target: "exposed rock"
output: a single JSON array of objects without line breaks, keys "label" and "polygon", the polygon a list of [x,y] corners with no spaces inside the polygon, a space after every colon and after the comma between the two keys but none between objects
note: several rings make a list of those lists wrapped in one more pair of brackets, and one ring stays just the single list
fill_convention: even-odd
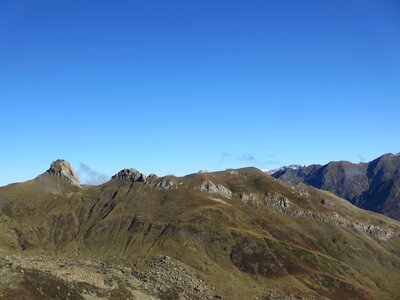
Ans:
[{"label": "exposed rock", "polygon": [[239,195],[241,199],[241,200],[246,201],[253,200],[253,201],[257,200],[257,195],[252,193],[247,194],[245,193],[240,193]]},{"label": "exposed rock", "polygon": [[323,199],[319,202],[321,202],[321,204],[327,206],[332,206],[330,207],[334,206],[334,203],[331,201],[327,199]]},{"label": "exposed rock", "polygon": [[148,178],[151,179],[158,179],[159,178],[158,175],[157,175],[153,173],[152,173],[148,175]]},{"label": "exposed rock", "polygon": [[218,198],[212,197],[208,198],[219,203],[227,205],[231,205],[229,204],[223,200]]},{"label": "exposed rock", "polygon": [[78,175],[74,170],[72,166],[68,161],[60,159],[57,160],[52,162],[51,166],[50,167],[47,171],[47,173],[53,176],[59,177],[66,181],[67,182],[73,185],[80,186],[80,180]]},{"label": "exposed rock", "polygon": [[156,184],[156,188],[158,189],[169,190],[176,189],[178,188],[177,184],[175,180],[168,179],[164,179],[162,180]]},{"label": "exposed rock", "polygon": [[272,193],[267,193],[264,199],[271,203],[272,206],[278,206],[284,208],[289,208],[290,206],[290,202],[287,197],[282,196],[278,194]]},{"label": "exposed rock", "polygon": [[226,169],[227,173],[230,175],[239,175],[239,172],[237,170],[231,169]]},{"label": "exposed rock", "polygon": [[138,171],[138,170],[132,168],[130,169],[124,169],[117,173],[116,175],[112,176],[112,180],[116,178],[122,180],[126,180],[126,179],[136,182],[134,181],[141,182],[145,182],[146,180],[146,176]]},{"label": "exposed rock", "polygon": [[[332,224],[339,227],[345,227],[366,234],[372,235],[382,241],[386,241],[394,236],[394,232],[391,230],[377,225],[361,223],[350,220],[341,216],[337,212],[327,213],[323,213],[301,209],[296,206],[292,206],[288,198],[275,193],[268,193],[264,195],[248,194],[241,193],[240,196],[242,200],[249,204],[268,207],[278,212],[295,217],[305,217],[312,218],[321,222]],[[329,206],[335,206],[333,202],[327,199],[322,199],[321,204]]]},{"label": "exposed rock", "polygon": [[208,193],[213,193],[218,194],[225,197],[230,198],[232,197],[232,192],[227,188],[220,184],[217,184],[217,185],[210,181],[204,181],[201,185],[199,189],[200,189],[200,191]]},{"label": "exposed rock", "polygon": [[274,207],[289,208],[290,206],[290,202],[288,198],[276,193],[259,194],[251,193],[240,193],[239,196],[241,200],[253,205],[270,207]]},{"label": "exposed rock", "polygon": [[309,196],[309,192],[306,190],[302,188],[298,188],[300,189],[297,189],[298,193],[302,196]]},{"label": "exposed rock", "polygon": [[285,207],[286,208],[290,207],[289,202],[289,200],[285,197],[281,197],[279,200],[279,204],[281,207]]},{"label": "exposed rock", "polygon": [[384,240],[388,240],[393,236],[393,232],[376,225],[366,224],[354,223],[352,224],[353,228],[354,228],[369,234],[377,236],[379,239]]},{"label": "exposed rock", "polygon": [[370,235],[382,241],[386,241],[393,237],[394,235],[393,231],[387,228],[382,227],[377,225],[361,223],[353,221],[341,216],[335,212],[331,213],[321,213],[308,210],[296,209],[289,208],[289,209],[286,208],[280,211],[294,217],[310,217],[316,220],[326,223],[332,224],[339,227],[344,227],[366,234]]}]

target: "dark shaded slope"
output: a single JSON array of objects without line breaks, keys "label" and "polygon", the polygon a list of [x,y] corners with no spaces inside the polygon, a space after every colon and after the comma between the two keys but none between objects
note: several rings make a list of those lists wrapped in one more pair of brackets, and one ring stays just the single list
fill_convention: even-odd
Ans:
[{"label": "dark shaded slope", "polygon": [[293,185],[303,182],[320,189],[330,191],[348,200],[352,203],[362,208],[384,214],[395,219],[400,219],[400,155],[386,154],[369,163],[353,164],[345,161],[337,162],[332,162],[323,166],[317,165],[313,165],[298,169],[286,169],[284,168],[273,174],[274,177],[286,183]]}]

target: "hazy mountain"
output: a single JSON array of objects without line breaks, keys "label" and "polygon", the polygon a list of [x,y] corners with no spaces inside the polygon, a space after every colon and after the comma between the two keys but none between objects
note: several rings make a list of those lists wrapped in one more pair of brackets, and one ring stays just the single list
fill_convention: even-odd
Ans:
[{"label": "hazy mountain", "polygon": [[265,170],[266,173],[270,175],[274,174],[275,173],[284,171],[288,169],[298,170],[303,168],[306,166],[304,165],[296,165],[297,164],[293,165],[285,166],[284,167],[273,169]]},{"label": "hazy mountain", "polygon": [[[0,299],[243,299],[343,299],[396,299],[400,293],[400,223],[376,213],[365,211],[334,195],[303,184],[293,187],[284,184],[256,168],[196,173],[184,177],[145,175],[134,169],[123,169],[109,181],[99,186],[80,186],[76,174],[67,162],[55,161],[47,172],[28,182],[13,184],[0,188]],[[382,181],[387,175],[378,172]]]},{"label": "hazy mountain", "polygon": [[355,164],[345,161],[335,162],[331,162],[325,165],[313,165],[296,168],[280,168],[271,175],[283,182],[293,185],[302,182],[320,189],[330,191],[348,200],[352,203],[362,208],[384,214],[395,219],[400,220],[400,154],[386,154],[368,163],[363,163]]}]

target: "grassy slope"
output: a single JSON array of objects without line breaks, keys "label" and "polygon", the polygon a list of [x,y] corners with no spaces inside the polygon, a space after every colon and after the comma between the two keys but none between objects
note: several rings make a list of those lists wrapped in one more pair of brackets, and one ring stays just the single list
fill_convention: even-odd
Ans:
[{"label": "grassy slope", "polygon": [[[272,291],[279,291],[283,294],[296,294],[308,297],[394,299],[400,292],[400,252],[399,223],[377,214],[366,212],[331,194],[305,186],[300,187],[309,193],[303,196],[298,192],[256,169],[248,168],[242,170],[189,175],[181,178],[167,177],[175,182],[178,189],[164,190],[155,188],[155,184],[167,178],[154,179],[149,183],[112,180],[98,187],[86,187],[82,189],[67,185],[57,178],[43,175],[32,181],[0,188],[0,231],[1,250],[103,260],[126,264],[139,265],[148,257],[156,255],[167,255],[182,261],[229,299],[250,299],[257,295],[266,297]],[[242,193],[259,195],[268,193],[289,198],[291,208],[330,216],[334,212],[350,221],[372,224],[391,229],[396,235],[389,240],[383,241],[373,235],[322,221],[310,215],[293,216],[278,207],[270,207],[259,201],[244,201],[239,198]],[[198,188],[205,181],[222,184],[234,193],[231,199],[219,195],[200,192]],[[321,205],[321,199],[330,200],[331,206]],[[224,200],[225,205],[212,199]]]}]

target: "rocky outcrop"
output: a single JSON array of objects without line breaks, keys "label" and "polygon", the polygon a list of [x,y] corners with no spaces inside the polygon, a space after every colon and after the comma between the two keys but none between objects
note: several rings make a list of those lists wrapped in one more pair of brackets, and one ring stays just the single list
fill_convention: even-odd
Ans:
[{"label": "rocky outcrop", "polygon": [[309,192],[306,190],[302,188],[298,188],[297,191],[301,196],[309,196]]},{"label": "rocky outcrop", "polygon": [[147,178],[150,179],[158,179],[159,177],[159,176],[153,173],[149,174]]},{"label": "rocky outcrop", "polygon": [[173,190],[178,188],[178,185],[176,181],[171,179],[164,179],[162,180],[156,184],[156,189],[165,190]]},{"label": "rocky outcrop", "polygon": [[319,202],[323,205],[332,207],[336,205],[331,201],[328,199],[323,199]]},{"label": "rocky outcrop", "polygon": [[239,175],[239,172],[237,170],[233,169],[226,169],[227,174],[232,175]]},{"label": "rocky outcrop", "polygon": [[240,193],[239,196],[241,200],[250,204],[256,205],[258,206],[275,207],[288,208],[291,206],[288,198],[279,194],[269,192],[265,194],[245,193]]},{"label": "rocky outcrop", "polygon": [[127,180],[129,180],[135,182],[145,182],[147,177],[142,173],[135,169],[131,168],[132,169],[124,169],[119,172],[113,176],[112,175],[112,179]]},{"label": "rocky outcrop", "polygon": [[[344,227],[366,234],[371,235],[380,240],[385,241],[389,240],[394,235],[393,231],[387,228],[384,228],[378,225],[356,222],[341,216],[335,212],[328,212],[324,213],[303,209],[295,205],[292,205],[288,198],[276,193],[256,194],[252,193],[248,194],[242,193],[239,196],[241,200],[251,205],[268,207],[277,212],[285,214],[295,218],[302,217],[311,218],[318,221],[331,224],[340,227]],[[332,200],[323,199],[319,202],[325,206],[335,207],[335,205]]]},{"label": "rocky outcrop", "polygon": [[247,201],[251,201],[249,200],[256,201],[258,197],[256,194],[252,193],[240,193],[239,196],[241,200],[246,202]]},{"label": "rocky outcrop", "polygon": [[57,160],[52,162],[51,166],[50,167],[46,172],[48,174],[58,177],[62,179],[68,183],[73,185],[80,186],[80,180],[78,175],[74,170],[72,166],[68,161],[60,159]]},{"label": "rocky outcrop", "polygon": [[232,192],[227,188],[221,184],[216,184],[210,181],[204,181],[199,188],[201,192],[212,193],[220,195],[227,198],[231,198],[232,196]]}]

